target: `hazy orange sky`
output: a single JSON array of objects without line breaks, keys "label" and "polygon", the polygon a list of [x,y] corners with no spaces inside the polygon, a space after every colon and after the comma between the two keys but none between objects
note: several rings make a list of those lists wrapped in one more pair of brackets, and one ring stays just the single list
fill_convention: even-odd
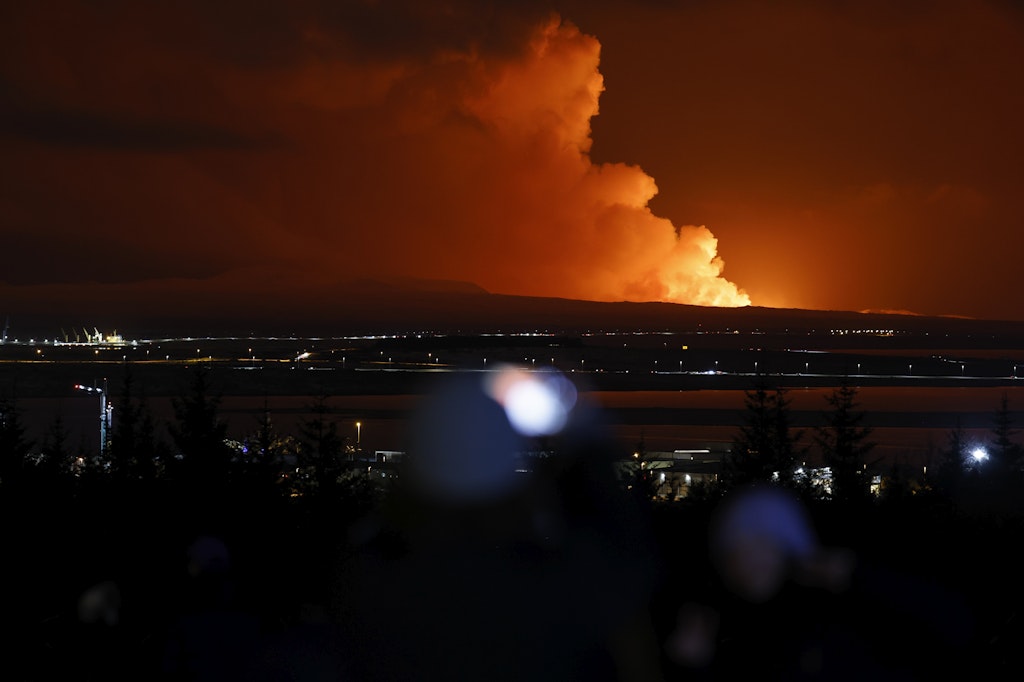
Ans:
[{"label": "hazy orange sky", "polygon": [[672,300],[686,303],[870,310],[1024,319],[1019,263],[1024,245],[1024,129],[1024,12],[1011,2],[554,2],[207,2],[13,1],[0,7],[0,312],[47,301],[153,299],[156,305],[181,305],[182,297],[221,294],[282,299],[345,279],[394,275],[471,281],[492,292],[609,300]]}]

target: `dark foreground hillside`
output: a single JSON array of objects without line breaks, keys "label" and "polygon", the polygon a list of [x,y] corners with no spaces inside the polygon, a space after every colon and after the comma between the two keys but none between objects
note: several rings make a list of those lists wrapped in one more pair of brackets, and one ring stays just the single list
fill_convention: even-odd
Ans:
[{"label": "dark foreground hillside", "polygon": [[[37,490],[27,496],[5,494],[0,500],[5,526],[5,679],[182,679],[189,666],[218,670],[219,679],[258,679],[250,663],[269,679],[325,679],[326,670],[345,669],[345,648],[334,648],[331,606],[338,589],[362,590],[358,583],[337,585],[344,557],[350,555],[380,499],[351,488],[346,499],[286,499],[257,490],[225,489],[215,500],[156,485],[84,490]],[[714,500],[639,505],[625,490],[613,507],[626,515],[612,520],[651,542],[629,543],[631,553],[619,568],[581,563],[548,583],[544,560],[571,557],[574,544],[518,544],[503,582],[487,585],[488,603],[475,612],[479,628],[506,631],[496,624],[510,619],[519,627],[538,627],[559,615],[539,608],[527,618],[501,596],[523,592],[517,600],[576,591],[578,613],[620,613],[623,601],[643,599],[656,646],[644,655],[670,678],[715,677],[714,671],[743,669],[755,653],[767,662],[800,644],[809,627],[835,634],[834,651],[825,646],[822,673],[856,655],[889,676],[875,679],[924,679],[954,670],[976,679],[1008,679],[1023,671],[1022,648],[1021,518],[1015,514],[967,511],[939,501],[919,499],[849,510],[822,503],[812,508],[813,523],[824,545],[852,549],[864,568],[862,593],[854,604],[833,593],[813,595],[788,611],[724,610],[748,626],[766,628],[756,647],[743,639],[742,628],[719,646],[719,667],[696,670],[677,665],[663,650],[678,625],[681,605],[721,600],[706,546]],[[411,594],[427,594],[445,585],[453,607],[428,615],[433,627],[459,633],[466,611],[454,605],[462,597],[445,581],[419,584]],[[380,609],[399,608],[388,594],[405,595],[409,588],[396,577],[394,584],[374,584]],[[581,527],[604,528],[606,508],[572,520]],[[411,549],[384,537],[385,566]],[[183,638],[208,643],[191,652],[202,660],[181,661]],[[392,640],[386,655],[400,657],[415,642]],[[211,540],[205,551],[195,545],[201,537]],[[591,502],[575,500],[577,512]],[[444,534],[438,551],[453,539]],[[424,642],[441,635],[423,632]],[[818,621],[792,623],[794,617]]]}]

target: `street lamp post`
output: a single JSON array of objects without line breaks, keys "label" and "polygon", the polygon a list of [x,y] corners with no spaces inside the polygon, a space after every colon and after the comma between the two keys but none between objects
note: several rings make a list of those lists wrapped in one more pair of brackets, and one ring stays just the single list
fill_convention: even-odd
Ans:
[{"label": "street lamp post", "polygon": [[90,387],[80,384],[76,384],[74,388],[85,392],[99,396],[100,417],[99,432],[99,454],[104,454],[109,449],[109,431],[111,426],[113,406],[108,403],[107,398],[107,380],[104,379],[103,389],[96,386]]}]

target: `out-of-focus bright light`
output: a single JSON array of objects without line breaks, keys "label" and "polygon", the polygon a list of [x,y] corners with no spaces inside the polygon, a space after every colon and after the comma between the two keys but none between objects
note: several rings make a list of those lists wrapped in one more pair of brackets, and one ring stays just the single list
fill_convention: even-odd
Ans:
[{"label": "out-of-focus bright light", "polygon": [[981,447],[977,447],[970,453],[975,462],[979,463],[983,461],[988,459],[989,455],[985,449]]},{"label": "out-of-focus bright light", "polygon": [[507,416],[514,429],[522,435],[530,437],[555,434],[563,428],[568,420],[569,414],[576,402],[577,395],[575,387],[560,373],[554,370],[532,371],[509,367],[501,370],[488,381],[487,391],[505,410]]}]

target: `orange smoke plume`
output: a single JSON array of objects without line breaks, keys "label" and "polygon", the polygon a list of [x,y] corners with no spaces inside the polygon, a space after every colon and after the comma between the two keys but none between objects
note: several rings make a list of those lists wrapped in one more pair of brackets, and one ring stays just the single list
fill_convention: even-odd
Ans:
[{"label": "orange smoke plume", "polygon": [[[600,300],[666,301],[719,306],[749,305],[750,297],[724,277],[715,237],[704,226],[677,226],[652,214],[647,204],[658,192],[654,180],[635,165],[594,163],[590,157],[592,118],[596,115],[604,81],[598,69],[600,46],[598,40],[555,18],[535,28],[523,49],[513,55],[450,50],[437,53],[426,63],[377,64],[374,72],[316,66],[316,77],[307,72],[300,81],[306,105],[343,110],[372,141],[354,143],[347,132],[316,130],[317,139],[332,138],[345,147],[347,162],[360,164],[358,177],[339,164],[341,147],[331,152],[322,173],[338,173],[332,187],[334,219],[373,227],[356,235],[324,225],[320,238],[345,235],[332,256],[348,270],[469,280],[493,292]],[[367,82],[367,101],[338,103]],[[347,81],[312,86],[328,73]],[[395,247],[373,257],[381,243]],[[315,203],[331,207],[330,197]]]},{"label": "orange smoke plume", "polygon": [[[270,5],[250,17],[259,32],[238,31],[232,17],[199,2],[120,12],[71,0],[63,24],[29,4],[20,12],[5,76],[17,105],[4,119],[13,140],[0,200],[18,220],[17,234],[42,236],[24,244],[28,266],[7,272],[8,282],[27,286],[78,285],[95,279],[91,261],[117,262],[100,279],[127,295],[130,288],[185,281],[220,291],[232,280],[263,286],[274,273],[274,295],[283,298],[356,277],[396,276],[471,281],[491,292],[595,300],[658,300],[710,305],[749,305],[748,295],[724,278],[715,237],[703,226],[677,226],[652,214],[647,204],[658,191],[653,179],[636,166],[592,162],[590,125],[603,89],[598,40],[555,18],[517,22],[467,22],[450,36],[447,17],[408,10],[407,25],[371,7],[341,21]],[[50,244],[81,245],[58,263]],[[477,38],[479,26],[499,26],[497,37]],[[41,259],[54,264],[49,272],[30,266]],[[210,26],[208,34],[186,33],[193,26]]]},{"label": "orange smoke plume", "polygon": [[717,255],[717,239],[704,226],[674,226],[670,221],[653,215],[647,205],[658,191],[653,179],[636,166],[593,163],[588,154],[591,144],[590,118],[598,114],[598,100],[604,84],[598,66],[600,45],[596,39],[555,20],[537,30],[523,59],[496,71],[487,89],[470,102],[470,110],[494,131],[501,144],[503,168],[520,182],[501,186],[516,193],[513,204],[521,210],[500,216],[504,234],[523,235],[515,259],[508,262],[499,278],[477,280],[488,288],[598,300],[659,300],[707,305],[737,306],[751,304],[747,295],[721,276],[724,264]]}]

